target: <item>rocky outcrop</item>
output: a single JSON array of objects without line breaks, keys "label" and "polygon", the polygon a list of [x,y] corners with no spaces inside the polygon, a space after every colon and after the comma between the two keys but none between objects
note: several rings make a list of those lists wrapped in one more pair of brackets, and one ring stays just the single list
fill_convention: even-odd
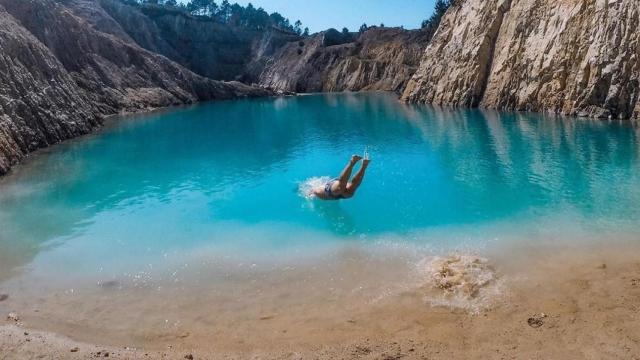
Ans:
[{"label": "rocky outcrop", "polygon": [[0,40],[1,57],[0,120],[0,175],[31,151],[89,132],[100,125],[104,116],[211,99],[272,94],[271,90],[248,86],[237,82],[225,83],[213,79],[236,80],[282,91],[302,92],[356,90],[401,90],[416,69],[428,38],[423,32],[375,27],[361,34],[345,34],[331,30],[306,38],[274,28],[258,31],[229,26],[212,19],[189,15],[177,10],[150,5],[130,6],[118,0],[0,0],[1,29]]},{"label": "rocky outcrop", "polygon": [[88,132],[99,124],[96,109],[86,95],[51,52],[30,33],[20,25],[0,6],[0,175],[8,171],[11,165],[17,162],[28,152],[39,147]]},{"label": "rocky outcrop", "polygon": [[[78,16],[69,6],[81,4],[84,10],[99,15],[101,10],[88,1],[16,0],[0,0],[0,174],[7,172],[10,167],[31,151],[90,131],[98,126],[105,115],[134,111],[211,99],[266,95],[271,92],[237,83],[224,83],[199,76],[166,58],[143,49],[136,44],[112,33],[99,31],[92,22]],[[98,21],[103,25],[114,20],[103,17]]]},{"label": "rocky outcrop", "polygon": [[409,31],[391,28],[373,28],[362,34],[346,34],[330,29],[308,38],[273,28],[262,31],[230,26],[213,19],[189,15],[179,10],[151,5],[131,6],[116,0],[98,0],[101,10],[115,21],[109,22],[98,19],[106,18],[103,14],[87,11],[87,7],[80,4],[97,0],[66,0],[73,3],[74,12],[80,16],[88,19],[96,28],[137,44],[145,49],[162,54],[201,75],[216,79],[229,80],[233,79],[247,83],[255,83],[281,91],[313,92],[322,91],[363,90],[385,90],[400,91],[417,68],[422,53],[428,42],[428,34],[420,31]]},{"label": "rocky outcrop", "polygon": [[543,112],[603,118],[640,118],[640,7],[637,0],[460,0],[448,10],[436,34],[424,53],[420,67],[404,90],[403,99],[410,102],[455,106],[480,106],[490,108]]},{"label": "rocky outcrop", "polygon": [[[113,34],[125,40],[132,41],[150,51],[164,55],[200,75],[219,80],[236,80],[248,83],[255,82],[259,73],[263,58],[271,55],[278,49],[288,42],[300,39],[298,35],[273,28],[263,31],[231,26],[210,18],[191,15],[176,9],[151,5],[133,6],[125,4],[118,0],[73,0],[74,5],[72,9],[102,31]],[[105,13],[115,22],[111,23],[99,20],[105,15],[87,13],[79,3],[95,3],[92,7],[96,9],[95,2],[99,4],[100,11]]]},{"label": "rocky outcrop", "polygon": [[266,65],[259,78],[259,84],[283,91],[307,92],[336,91],[383,90],[400,92],[416,70],[424,50],[429,40],[428,35],[418,30],[410,31],[397,28],[371,28],[363,33],[346,37],[333,30],[323,32],[302,40],[288,43],[266,61]]}]

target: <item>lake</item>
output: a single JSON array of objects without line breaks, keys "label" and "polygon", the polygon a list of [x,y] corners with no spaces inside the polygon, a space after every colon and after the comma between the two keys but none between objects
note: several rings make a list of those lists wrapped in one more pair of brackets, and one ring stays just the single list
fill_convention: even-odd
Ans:
[{"label": "lake", "polygon": [[[222,296],[250,302],[218,302],[220,311],[239,312],[277,302],[281,292],[267,294],[253,285],[256,281],[280,289],[303,283],[322,299],[328,289],[354,303],[400,291],[420,280],[412,271],[425,256],[460,251],[482,253],[484,248],[507,248],[513,244],[579,246],[616,236],[633,238],[640,230],[640,132],[631,124],[479,110],[454,110],[402,104],[390,93],[359,93],[223,101],[118,119],[96,134],[64,143],[37,154],[0,182],[0,291],[10,293],[13,306],[27,312],[36,307],[50,323],[62,317],[87,325],[92,310],[114,319],[119,308],[146,311],[145,321],[163,327],[164,312],[132,303],[162,294],[173,296],[172,308],[185,305],[179,294],[205,288],[212,302]],[[305,198],[299,188],[314,177],[338,175],[352,154],[360,154],[368,147],[372,161],[361,188],[353,199],[327,202]],[[128,291],[128,302],[113,300],[117,291]],[[349,295],[354,288],[364,289],[357,299]],[[80,299],[93,299],[92,308]]]}]

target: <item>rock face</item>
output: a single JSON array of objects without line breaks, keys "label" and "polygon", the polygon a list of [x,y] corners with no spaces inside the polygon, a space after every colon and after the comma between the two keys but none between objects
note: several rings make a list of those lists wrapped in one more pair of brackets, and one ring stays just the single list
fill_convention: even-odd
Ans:
[{"label": "rock face", "polygon": [[302,92],[356,90],[391,90],[400,92],[417,68],[428,38],[423,32],[375,27],[361,34],[345,34],[331,30],[306,38],[273,28],[262,32],[228,26],[217,21],[151,5],[134,7],[115,0],[0,0],[0,176],[31,151],[92,131],[100,125],[104,116],[211,99],[267,95],[273,92],[235,82],[227,83],[214,80],[236,80],[280,91]]},{"label": "rock face", "polygon": [[411,31],[395,28],[373,28],[351,38],[342,37],[333,29],[302,40],[288,43],[266,61],[266,66],[259,78],[259,84],[278,90],[301,92],[377,90],[383,90],[400,92],[416,70],[425,47],[429,40],[428,35],[418,30]]},{"label": "rock face", "polygon": [[[102,118],[106,115],[213,99],[243,96],[264,96],[271,92],[237,83],[224,83],[199,76],[170,60],[143,49],[132,41],[123,40],[124,32],[118,29],[117,23],[91,1],[71,0],[56,2],[49,0],[0,0],[0,175],[6,173],[10,167],[31,151],[89,132],[101,124]],[[78,11],[92,14],[95,23],[78,16]],[[95,24],[112,27],[113,32],[101,32]]]},{"label": "rock face", "polygon": [[640,118],[640,7],[636,0],[460,0],[448,10],[437,32],[424,53],[420,67],[404,90],[403,99],[409,102],[454,106],[480,106],[490,108],[547,112],[569,115],[623,119]]},{"label": "rock face", "polygon": [[[162,54],[201,75],[215,79],[229,80],[233,79],[248,83],[255,83],[281,91],[311,92],[353,90],[385,90],[400,91],[417,68],[423,51],[428,41],[428,35],[422,32],[388,28],[373,28],[362,34],[345,34],[331,29],[308,38],[273,29],[261,32],[228,26],[211,19],[193,16],[175,10],[149,5],[134,7],[124,4],[118,0],[97,0],[101,11],[109,15],[99,14],[95,11],[96,6],[81,6],[80,3],[89,3],[93,0],[66,0],[74,3],[73,9],[77,15],[87,19],[102,31],[115,35],[126,41],[133,42],[150,51]],[[99,20],[109,16],[114,22]],[[94,12],[85,10],[90,7]]]},{"label": "rock face", "polygon": [[2,8],[0,10],[0,174],[4,173],[26,153],[39,147],[88,132],[99,124],[96,109],[82,90],[51,52]]},{"label": "rock face", "polygon": [[94,24],[103,31],[113,34],[125,40],[129,40],[150,51],[164,55],[200,75],[219,80],[238,80],[248,83],[255,82],[263,65],[262,60],[273,53],[288,42],[298,40],[301,36],[272,28],[266,31],[258,31],[230,26],[208,18],[192,16],[177,10],[149,5],[135,7],[124,4],[118,0],[84,0],[83,2],[93,3],[98,2],[100,10],[113,19],[113,24],[98,20],[106,16],[88,13],[77,5],[80,1],[75,0],[74,11]]}]

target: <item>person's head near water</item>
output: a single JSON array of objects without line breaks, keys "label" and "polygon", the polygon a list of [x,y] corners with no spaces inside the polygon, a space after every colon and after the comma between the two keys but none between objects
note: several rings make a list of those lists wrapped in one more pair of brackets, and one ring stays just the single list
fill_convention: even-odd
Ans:
[{"label": "person's head near water", "polygon": [[[357,155],[353,155],[348,163],[338,178],[333,179],[321,186],[312,189],[313,194],[318,198],[324,200],[334,200],[347,199],[353,197],[361,184],[370,161],[368,153],[365,151],[364,157]],[[353,178],[349,182],[353,168],[361,159],[362,161],[360,168]]]}]

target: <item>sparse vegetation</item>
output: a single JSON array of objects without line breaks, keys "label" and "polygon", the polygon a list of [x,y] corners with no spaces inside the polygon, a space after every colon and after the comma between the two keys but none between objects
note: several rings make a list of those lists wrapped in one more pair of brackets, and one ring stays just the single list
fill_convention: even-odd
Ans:
[{"label": "sparse vegetation", "polygon": [[432,15],[427,19],[422,22],[422,30],[428,32],[430,35],[430,37],[434,35],[439,25],[442,18],[448,9],[456,0],[437,0],[435,4],[434,11]]},{"label": "sparse vegetation", "polygon": [[269,14],[262,7],[256,8],[250,3],[245,7],[235,3],[231,4],[228,0],[224,0],[219,4],[214,0],[191,0],[185,3],[180,3],[175,0],[120,0],[123,2],[134,5],[139,5],[146,4],[180,10],[196,16],[208,17],[221,22],[232,26],[243,27],[255,30],[261,30],[272,27],[291,32],[304,36],[308,36],[309,32],[308,28],[302,29],[302,23],[299,19],[293,24],[286,18],[277,12]]}]

